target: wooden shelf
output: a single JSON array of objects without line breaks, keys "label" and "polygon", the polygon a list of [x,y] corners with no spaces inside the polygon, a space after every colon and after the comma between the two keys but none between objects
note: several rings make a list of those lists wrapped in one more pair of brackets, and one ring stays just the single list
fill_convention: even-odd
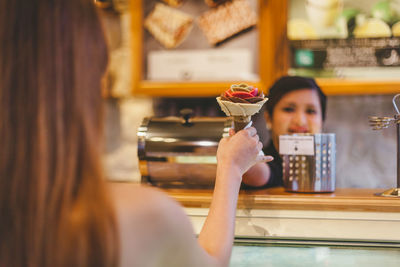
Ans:
[{"label": "wooden shelf", "polygon": [[[238,83],[240,81],[222,82],[195,82],[187,83],[183,82],[179,83],[167,83],[147,81],[140,81],[138,87],[135,91],[135,95],[141,95],[161,97],[214,97],[219,95],[224,90],[234,83]],[[400,93],[400,81],[368,81],[354,80],[334,79],[318,78],[317,81],[326,95],[361,95],[392,94],[396,94]],[[267,92],[267,88],[263,82],[249,82],[248,83],[263,89],[266,94]]]},{"label": "wooden shelf", "polygon": [[321,87],[324,92],[328,95],[350,95],[381,94],[395,94],[400,93],[400,81],[394,81],[387,80],[383,81],[371,80],[355,80],[335,79],[321,78],[316,80]]},{"label": "wooden shelf", "polygon": [[[286,192],[281,188],[276,188],[257,190],[242,190],[239,195],[238,204],[238,209],[254,209],[309,210],[349,211],[389,212],[400,212],[400,199],[396,198],[376,196],[373,194],[385,191],[382,189],[368,189],[346,188],[339,188],[333,193],[322,193],[318,194],[302,193],[294,193]],[[188,189],[164,189],[168,194],[179,202],[185,207],[192,208],[208,208],[212,199],[212,190]]]},{"label": "wooden shelf", "polygon": [[[141,94],[151,96],[178,97],[215,97],[221,94],[221,92],[229,88],[231,84],[243,82],[244,81],[218,82],[191,82],[171,83],[167,83],[147,81],[141,81],[138,88],[136,90],[135,94]],[[265,88],[260,82],[247,82],[247,83],[260,88]]]}]

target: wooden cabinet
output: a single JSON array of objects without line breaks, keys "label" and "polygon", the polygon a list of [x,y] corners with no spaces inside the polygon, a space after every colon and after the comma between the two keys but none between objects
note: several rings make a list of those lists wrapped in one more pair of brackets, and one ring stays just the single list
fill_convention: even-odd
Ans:
[{"label": "wooden cabinet", "polygon": [[[276,0],[258,0],[258,14],[259,18],[257,28],[259,34],[258,39],[258,72],[259,80],[251,83],[266,91],[276,78],[287,73],[289,68],[289,45],[286,32],[287,17],[289,5],[288,1]],[[143,7],[143,0],[131,1],[131,28],[133,60],[132,71],[133,86],[132,91],[134,95],[173,97],[212,97],[218,95],[232,84],[239,81],[206,82],[188,82],[184,81],[174,82],[163,82],[148,80],[144,78],[143,57],[143,36],[144,32],[143,21],[144,14]],[[373,80],[333,78],[318,78],[317,81],[321,86],[327,95],[368,94],[391,94],[400,92],[400,78],[397,80]]]}]

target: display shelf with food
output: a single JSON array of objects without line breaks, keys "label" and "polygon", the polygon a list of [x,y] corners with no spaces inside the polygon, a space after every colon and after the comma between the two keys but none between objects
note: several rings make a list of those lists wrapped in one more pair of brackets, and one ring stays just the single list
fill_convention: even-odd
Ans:
[{"label": "display shelf with food", "polygon": [[[369,0],[365,1],[325,0],[321,1],[309,0],[291,0],[288,15],[288,41],[290,49],[290,74],[310,76],[318,78],[327,78],[347,80],[357,85],[361,80],[382,83],[390,82],[400,83],[400,37],[398,31],[400,23],[400,2],[392,0]],[[394,87],[390,92],[397,92]],[[377,87],[376,92],[382,93]]]}]

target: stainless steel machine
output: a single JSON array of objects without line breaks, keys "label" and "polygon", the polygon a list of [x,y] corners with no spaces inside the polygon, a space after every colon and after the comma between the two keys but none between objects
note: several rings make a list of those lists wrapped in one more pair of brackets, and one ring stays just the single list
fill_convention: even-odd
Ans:
[{"label": "stainless steel machine", "polygon": [[232,123],[231,118],[221,117],[193,117],[193,112],[189,109],[185,109],[181,111],[181,117],[148,117],[144,118],[141,125],[138,130],[138,148],[139,166],[143,183],[150,183],[157,186],[163,187],[208,188],[213,187],[216,174],[216,153],[219,141],[223,136],[227,136]]}]

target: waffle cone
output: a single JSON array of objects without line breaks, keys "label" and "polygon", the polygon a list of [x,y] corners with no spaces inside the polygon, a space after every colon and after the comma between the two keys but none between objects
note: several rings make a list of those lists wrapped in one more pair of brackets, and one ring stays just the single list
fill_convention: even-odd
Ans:
[{"label": "waffle cone", "polygon": [[223,112],[228,116],[239,116],[244,117],[251,116],[258,112],[266,101],[268,100],[268,98],[264,98],[264,99],[256,103],[237,103],[229,101],[222,100],[220,99],[222,98],[218,97],[216,98]]},{"label": "waffle cone", "polygon": [[221,100],[221,98],[217,96],[217,100],[223,112],[228,116],[233,117],[234,123],[234,127],[235,131],[239,131],[247,126],[251,120],[251,116],[258,112],[266,101],[269,99],[265,97],[263,100],[256,103],[237,103],[229,101]]}]

